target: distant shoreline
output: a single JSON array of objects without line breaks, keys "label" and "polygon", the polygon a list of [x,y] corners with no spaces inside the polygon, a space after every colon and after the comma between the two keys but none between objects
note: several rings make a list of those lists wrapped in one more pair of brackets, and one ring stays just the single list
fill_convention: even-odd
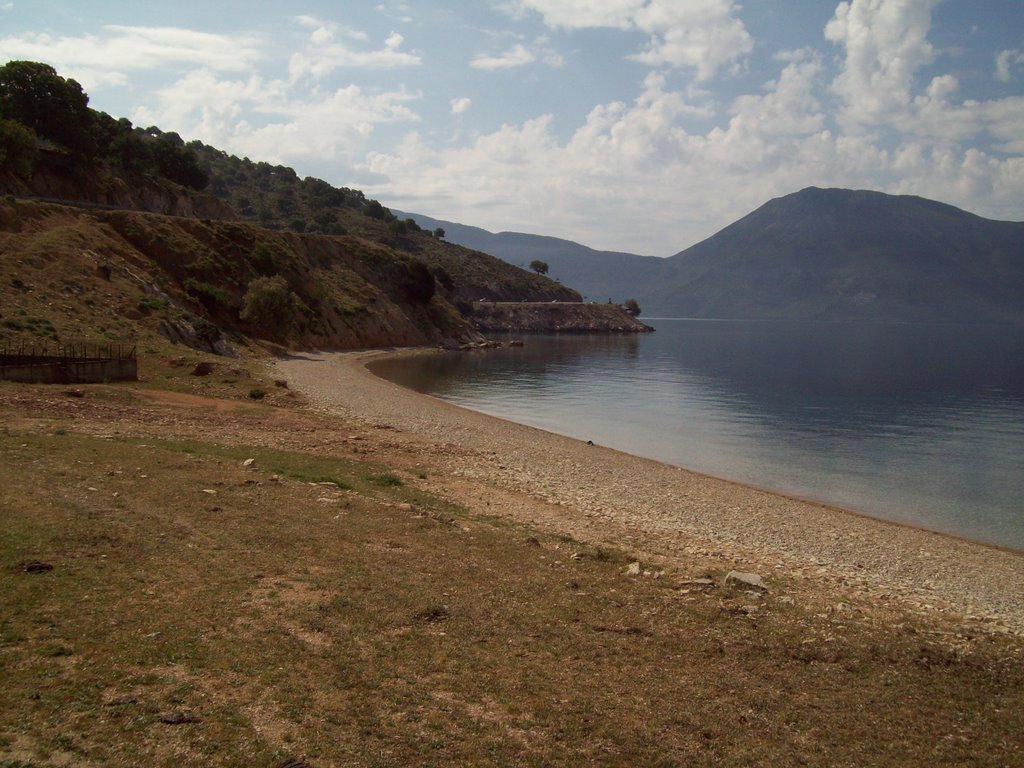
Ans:
[{"label": "distant shoreline", "polygon": [[635,529],[639,535],[664,535],[679,539],[676,546],[725,549],[751,566],[782,573],[824,568],[833,579],[862,581],[928,604],[941,603],[959,614],[997,618],[1024,632],[1024,552],[875,518],[853,511],[705,475],[473,411],[404,388],[375,375],[369,367],[384,355],[433,353],[422,349],[410,350],[315,354],[278,362],[274,367],[317,407],[361,421],[387,425],[438,445],[437,461],[446,473],[463,474],[537,496],[573,511],[589,530],[602,527]]}]

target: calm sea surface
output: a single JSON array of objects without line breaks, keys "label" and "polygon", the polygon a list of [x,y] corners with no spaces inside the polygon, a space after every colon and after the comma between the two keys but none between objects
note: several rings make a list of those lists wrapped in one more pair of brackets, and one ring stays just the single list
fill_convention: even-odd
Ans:
[{"label": "calm sea surface", "polygon": [[829,503],[880,517],[1024,550],[1024,327],[745,322],[645,319],[657,333],[630,337],[525,336],[525,347],[483,352],[442,354],[387,362],[373,368],[381,375],[409,387],[476,410],[702,472]]}]

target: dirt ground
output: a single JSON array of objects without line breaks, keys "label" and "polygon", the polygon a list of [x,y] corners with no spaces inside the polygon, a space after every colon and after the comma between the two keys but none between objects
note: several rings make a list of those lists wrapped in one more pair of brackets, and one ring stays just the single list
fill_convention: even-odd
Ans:
[{"label": "dirt ground", "polygon": [[[218,384],[216,397],[139,385],[32,387],[0,383],[0,670],[0,766],[363,765],[1017,765],[1024,759],[1024,687],[1019,630],[1020,555],[870,520],[717,481],[456,409],[379,381],[362,370],[363,356],[308,357],[278,364],[268,378],[288,381],[259,401],[245,396],[252,383]],[[962,573],[943,575],[956,557]]]}]

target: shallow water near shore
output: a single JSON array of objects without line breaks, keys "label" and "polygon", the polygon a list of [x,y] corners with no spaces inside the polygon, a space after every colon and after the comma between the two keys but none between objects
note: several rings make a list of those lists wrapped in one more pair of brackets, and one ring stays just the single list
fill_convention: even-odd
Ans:
[{"label": "shallow water near shore", "polygon": [[470,353],[449,353],[386,360],[373,365],[374,372],[400,384],[482,412],[702,472],[896,521],[1012,548],[1024,549],[1024,331],[1021,327],[707,321],[645,318],[658,332],[639,336],[527,336],[523,347]]}]

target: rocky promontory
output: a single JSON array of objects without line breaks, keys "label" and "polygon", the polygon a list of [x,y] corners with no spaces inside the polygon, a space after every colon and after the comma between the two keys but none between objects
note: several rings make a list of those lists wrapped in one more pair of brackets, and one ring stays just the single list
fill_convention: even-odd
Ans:
[{"label": "rocky promontory", "polygon": [[641,322],[619,305],[576,302],[491,302],[481,301],[473,305],[472,321],[477,330],[484,333],[518,332],[525,333],[639,333],[650,332],[655,330]]}]

